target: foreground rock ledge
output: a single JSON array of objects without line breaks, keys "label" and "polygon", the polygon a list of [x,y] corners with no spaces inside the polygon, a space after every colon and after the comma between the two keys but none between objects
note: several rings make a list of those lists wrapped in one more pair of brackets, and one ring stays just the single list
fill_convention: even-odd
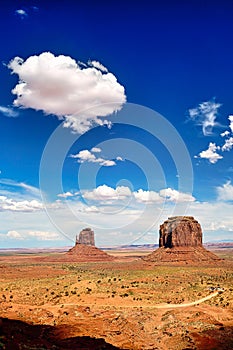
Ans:
[{"label": "foreground rock ledge", "polygon": [[222,260],[211,252],[205,249],[202,244],[202,232],[201,225],[191,216],[176,216],[174,217],[169,217],[160,227],[159,248],[147,256],[142,259],[148,261],[161,263],[180,262],[192,263],[203,262],[214,262]]}]

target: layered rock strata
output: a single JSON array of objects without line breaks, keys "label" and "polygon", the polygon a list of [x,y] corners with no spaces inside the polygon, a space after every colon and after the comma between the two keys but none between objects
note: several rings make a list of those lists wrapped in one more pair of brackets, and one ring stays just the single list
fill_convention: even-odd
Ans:
[{"label": "layered rock strata", "polygon": [[159,248],[147,256],[143,258],[145,261],[161,263],[196,263],[205,262],[209,263],[221,260],[214,254],[203,247],[202,242],[202,232],[201,225],[191,216],[176,216],[174,217],[170,217],[160,226],[159,235]]},{"label": "layered rock strata", "polygon": [[95,261],[109,261],[114,260],[114,258],[95,246],[95,244],[94,231],[90,228],[84,228],[79,234],[79,236],[76,236],[76,243],[74,247],[69,250],[66,254],[66,258],[67,260],[88,262]]},{"label": "layered rock strata", "polygon": [[79,234],[79,236],[76,236],[76,244],[81,244],[86,245],[95,246],[94,231],[90,228],[84,228]]},{"label": "layered rock strata", "polygon": [[174,217],[170,217],[160,226],[160,230],[159,232],[160,236],[159,241],[159,246],[168,248],[184,246],[191,246],[193,247],[202,246],[202,230],[200,225],[197,220],[196,220],[191,216],[185,216],[183,217],[179,216]]}]

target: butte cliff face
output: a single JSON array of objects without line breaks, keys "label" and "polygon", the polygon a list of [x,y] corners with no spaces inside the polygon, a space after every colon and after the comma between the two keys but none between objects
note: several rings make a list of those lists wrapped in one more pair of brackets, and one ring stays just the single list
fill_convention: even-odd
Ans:
[{"label": "butte cliff face", "polygon": [[85,228],[79,233],[79,237],[76,236],[76,244],[82,244],[86,245],[95,246],[94,231],[90,228]]},{"label": "butte cliff face", "polygon": [[170,217],[160,226],[159,237],[159,248],[144,258],[144,260],[152,262],[163,263],[178,263],[183,262],[188,263],[209,262],[207,263],[215,262],[220,259],[215,255],[207,250],[202,246],[202,232],[201,225],[191,216],[178,216],[174,217]]},{"label": "butte cliff face", "polygon": [[197,220],[196,220],[191,216],[185,216],[183,217],[178,216],[174,217],[170,217],[160,226],[160,230],[159,247],[163,247],[170,248],[175,247],[186,246],[195,247],[202,246],[202,230],[200,225]]}]

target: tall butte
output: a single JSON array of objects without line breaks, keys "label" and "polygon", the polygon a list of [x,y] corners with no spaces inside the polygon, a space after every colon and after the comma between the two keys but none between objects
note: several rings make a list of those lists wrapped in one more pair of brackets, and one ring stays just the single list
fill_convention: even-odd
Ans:
[{"label": "tall butte", "polygon": [[151,262],[165,263],[186,262],[184,263],[210,262],[214,262],[221,260],[214,254],[204,248],[202,244],[202,232],[201,225],[191,216],[177,216],[173,217],[169,217],[160,227],[159,236],[159,248],[144,258],[144,260]]},{"label": "tall butte", "polygon": [[114,260],[114,258],[106,253],[95,246],[94,231],[89,228],[84,228],[76,237],[76,242],[74,247],[69,250],[66,254],[66,260],[73,261],[91,262],[98,261],[109,261]]}]

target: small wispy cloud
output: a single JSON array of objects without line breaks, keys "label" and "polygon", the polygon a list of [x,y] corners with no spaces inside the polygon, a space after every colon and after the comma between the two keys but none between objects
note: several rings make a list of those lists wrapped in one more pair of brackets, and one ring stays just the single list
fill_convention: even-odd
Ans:
[{"label": "small wispy cloud", "polygon": [[10,107],[0,106],[0,114],[1,112],[4,116],[9,117],[13,117],[13,118],[18,116],[20,114],[12,108]]},{"label": "small wispy cloud", "polygon": [[40,241],[48,241],[57,240],[61,240],[61,236],[56,232],[46,231],[29,231],[25,234],[25,238],[29,238],[36,239]]},{"label": "small wispy cloud", "polygon": [[91,150],[91,152],[96,153],[100,153],[102,150],[101,149],[97,147],[93,147]]},{"label": "small wispy cloud", "polygon": [[[203,135],[207,136],[212,135],[212,130],[214,126],[219,125],[216,120],[218,114],[218,110],[222,104],[217,103],[213,100],[207,101],[199,104],[198,107],[189,110],[189,115],[190,119],[196,122],[197,124],[202,126]],[[202,151],[197,155],[193,158],[201,158],[209,160],[210,163],[213,164],[217,163],[217,161],[224,158],[222,154],[227,151],[230,151],[233,147],[233,136],[232,138],[233,130],[233,115],[229,115],[228,119],[230,122],[227,130],[224,131],[219,134],[220,137],[224,138],[224,143],[219,145],[214,142],[210,142],[208,148]]]},{"label": "small wispy cloud", "polygon": [[195,158],[203,158],[209,160],[210,163],[214,164],[219,160],[223,158],[223,156],[222,156],[215,151],[220,151],[220,147],[218,145],[217,147],[215,143],[210,142],[207,150],[200,152],[198,156],[195,156]]},{"label": "small wispy cloud", "polygon": [[196,124],[201,126],[204,136],[208,136],[212,134],[213,127],[217,125],[216,120],[218,113],[218,111],[221,105],[220,103],[217,103],[213,100],[209,100],[211,101],[206,101],[201,103],[196,107],[192,109],[189,109],[189,118],[196,123]]},{"label": "small wispy cloud", "polygon": [[229,127],[230,128],[232,133],[233,133],[233,115],[230,115],[228,118],[230,122]]},{"label": "small wispy cloud", "polygon": [[225,137],[229,135],[231,133],[227,130],[223,132],[220,134],[221,137]]},{"label": "small wispy cloud", "polygon": [[15,230],[11,230],[4,234],[0,234],[0,240],[6,240],[10,239],[17,240],[24,240],[35,239],[39,241],[53,241],[51,240],[57,241],[61,240],[61,236],[56,232],[50,231],[35,231],[31,230],[27,231],[23,230],[23,232],[19,232]]},{"label": "small wispy cloud", "polygon": [[232,132],[233,135],[233,115],[229,115],[228,120],[230,121],[229,126],[229,130],[230,128],[231,132],[228,130],[225,131],[220,134],[220,136],[225,137],[229,136]]},{"label": "small wispy cloud", "polygon": [[119,186],[115,189],[104,184],[104,185],[99,186],[93,190],[83,192],[83,198],[96,201],[111,200],[117,200],[124,199],[130,196],[131,196],[131,190],[127,187],[123,186]]},{"label": "small wispy cloud", "polygon": [[17,231],[13,230],[12,230],[8,231],[8,232],[4,234],[0,233],[0,240],[7,240],[11,239],[22,240],[24,239],[22,235]]},{"label": "small wispy cloud", "polygon": [[17,9],[16,11],[15,9],[15,14],[19,16],[20,16],[21,19],[23,19],[28,16],[28,14],[25,10],[21,9]]},{"label": "small wispy cloud", "polygon": [[230,137],[228,140],[227,138],[224,144],[221,149],[223,150],[221,151],[230,151],[233,147],[233,137]]},{"label": "small wispy cloud", "polygon": [[23,238],[23,237],[19,232],[14,230],[11,230],[7,232],[6,237],[11,239],[15,239],[22,240]]},{"label": "small wispy cloud", "polygon": [[107,73],[108,71],[108,69],[103,65],[99,62],[97,61],[89,61],[89,63],[88,61],[89,65],[94,67],[98,69],[102,72],[103,72]]},{"label": "small wispy cloud", "polygon": [[41,198],[41,192],[38,188],[27,184],[23,182],[18,182],[11,179],[0,178],[0,186],[1,192],[4,191],[6,192],[4,193],[17,194],[17,195],[20,193],[28,195],[30,198],[31,199],[38,198],[36,199]]},{"label": "small wispy cloud", "polygon": [[159,195],[164,198],[165,198],[170,201],[175,202],[193,202],[195,201],[195,197],[191,196],[193,195],[189,193],[184,193],[176,190],[174,189],[169,188],[161,190],[160,189]]},{"label": "small wispy cloud", "polygon": [[221,186],[219,186],[216,188],[218,197],[218,200],[227,201],[233,201],[233,184],[232,186],[231,181],[227,181],[226,183]]},{"label": "small wispy cloud", "polygon": [[114,166],[116,165],[116,161],[122,161],[122,159],[121,157],[117,157],[115,160],[111,160],[105,159],[101,157],[95,157],[97,156],[93,153],[100,153],[102,150],[99,148],[95,148],[95,147],[90,150],[92,151],[86,150],[81,150],[79,153],[75,154],[71,154],[70,157],[71,158],[77,159],[79,163],[89,162],[90,163],[96,163],[101,165],[102,166],[111,167],[109,166]]},{"label": "small wispy cloud", "polygon": [[74,194],[69,191],[67,192],[61,193],[57,195],[58,197],[63,198],[68,198],[73,197],[77,194]]}]

